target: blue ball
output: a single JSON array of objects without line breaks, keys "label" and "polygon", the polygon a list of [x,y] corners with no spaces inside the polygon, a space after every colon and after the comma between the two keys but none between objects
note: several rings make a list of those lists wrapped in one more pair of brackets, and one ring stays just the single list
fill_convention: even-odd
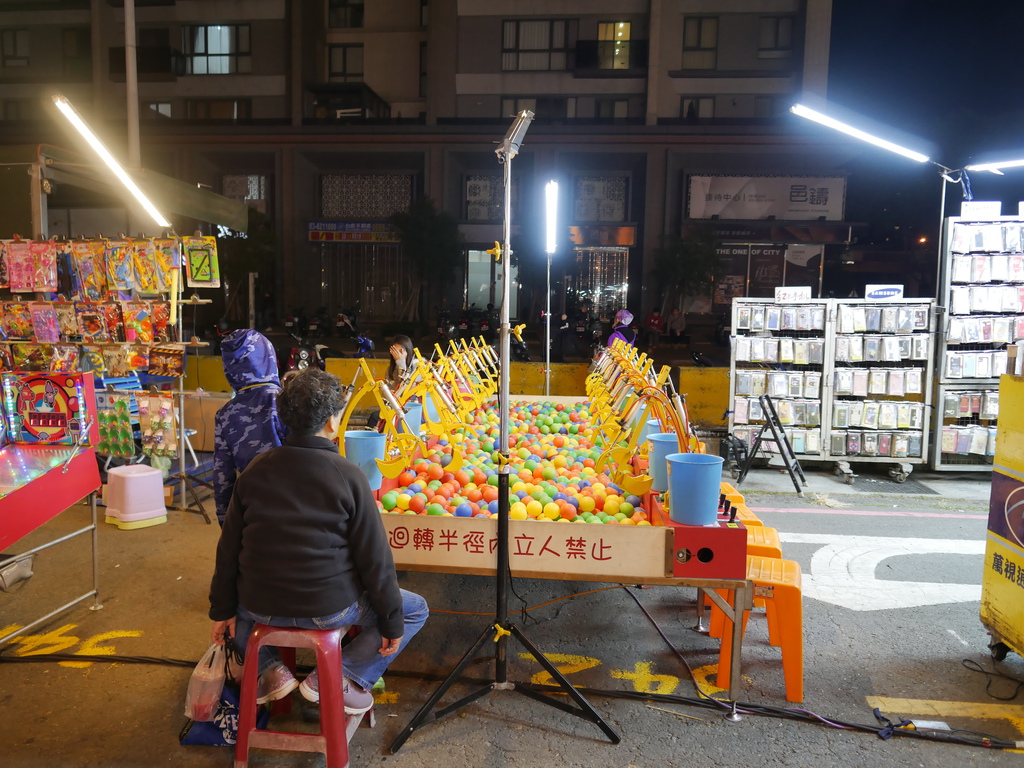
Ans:
[{"label": "blue ball", "polygon": [[556,492],[552,497],[552,501],[563,500],[567,500],[568,498],[565,493],[560,492]]},{"label": "blue ball", "polygon": [[521,490],[514,493],[520,498],[518,499],[523,499],[527,497],[529,495],[527,491],[523,490]]},{"label": "blue ball", "polygon": [[499,509],[499,504],[498,500],[494,500],[487,503],[489,513],[494,514],[498,513]]},{"label": "blue ball", "polygon": [[488,515],[482,512],[472,515],[475,518],[484,518],[488,517]]},{"label": "blue ball", "polygon": [[564,426],[563,426],[559,428],[559,433],[564,435],[569,433],[568,432],[568,428]]},{"label": "blue ball", "polygon": [[635,508],[639,507],[642,503],[642,499],[635,495],[628,495],[625,500],[628,503],[632,504]]},{"label": "blue ball", "polygon": [[590,487],[592,484],[589,480],[581,479],[579,483],[579,487],[582,489],[583,488]]},{"label": "blue ball", "polygon": [[409,489],[410,494],[415,494],[420,492],[423,490],[423,486],[419,483],[413,483],[408,486],[408,491]]},{"label": "blue ball", "polygon": [[446,439],[443,438],[438,440],[438,444],[442,446],[447,446],[450,442]]},{"label": "blue ball", "polygon": [[461,517],[471,517],[473,513],[472,509],[468,503],[462,503],[457,506],[454,515]]},{"label": "blue ball", "polygon": [[574,497],[569,497],[567,500],[568,503],[578,509],[579,507],[579,502],[578,498]]},{"label": "blue ball", "polygon": [[447,466],[451,461],[453,457],[449,454],[442,454],[440,458],[440,464],[443,466]]}]

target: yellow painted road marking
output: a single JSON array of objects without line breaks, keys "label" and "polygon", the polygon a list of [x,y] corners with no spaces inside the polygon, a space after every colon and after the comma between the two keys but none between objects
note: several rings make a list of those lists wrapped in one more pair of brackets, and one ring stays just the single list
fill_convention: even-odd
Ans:
[{"label": "yellow painted road marking", "polygon": [[[601,661],[595,658],[568,654],[545,654],[546,657],[563,676],[567,676],[573,673],[596,667],[601,665]],[[557,686],[552,677],[547,671],[541,671],[531,676],[531,683],[535,685],[544,685]],[[532,654],[526,653],[520,653],[519,658],[528,660],[533,658]]]},{"label": "yellow painted road marking", "polygon": [[[897,698],[879,696],[867,696],[866,700],[869,707],[880,709],[884,713],[897,713],[901,715],[926,715],[942,718],[959,717],[973,719],[1007,720],[1024,734],[1024,705],[1000,704]],[[1006,750],[1020,753],[1024,750]]]}]

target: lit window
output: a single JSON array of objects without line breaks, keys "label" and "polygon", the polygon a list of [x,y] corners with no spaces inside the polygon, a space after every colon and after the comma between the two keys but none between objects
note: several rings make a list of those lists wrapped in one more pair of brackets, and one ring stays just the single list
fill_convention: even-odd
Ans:
[{"label": "lit window", "polygon": [[628,69],[630,65],[630,22],[603,22],[598,24],[598,68],[603,69]]},{"label": "lit window", "polygon": [[186,61],[186,73],[195,75],[247,73],[251,71],[250,27],[246,25],[183,26],[183,51]]},{"label": "lit window", "polygon": [[145,108],[141,116],[149,119],[164,119],[171,118],[171,103],[167,102],[149,102],[144,105]]},{"label": "lit window", "polygon": [[684,21],[683,62],[683,69],[715,69],[717,65],[717,49],[718,17],[687,17]]}]

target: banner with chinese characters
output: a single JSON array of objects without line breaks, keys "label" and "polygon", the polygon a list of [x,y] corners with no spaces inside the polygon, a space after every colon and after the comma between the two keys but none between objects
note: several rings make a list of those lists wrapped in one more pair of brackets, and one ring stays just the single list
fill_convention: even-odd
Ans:
[{"label": "banner with chinese characters", "polygon": [[686,219],[758,220],[773,219],[780,221],[843,221],[846,179],[842,177],[794,177],[702,176],[690,175],[689,180]]},{"label": "banner with chinese characters", "polygon": [[[632,528],[628,527],[554,524],[545,525],[532,521],[510,521],[510,565],[513,575],[528,578],[572,578],[602,581],[638,581],[663,579],[672,575],[667,553],[671,551],[671,529],[659,526]],[[437,516],[384,514],[382,517],[397,568],[435,572],[492,575],[496,574],[497,521],[493,520]]]}]

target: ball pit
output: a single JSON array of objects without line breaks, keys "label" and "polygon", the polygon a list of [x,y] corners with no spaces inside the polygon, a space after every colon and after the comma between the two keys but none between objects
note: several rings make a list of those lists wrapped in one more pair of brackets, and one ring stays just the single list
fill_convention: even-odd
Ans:
[{"label": "ball pit", "polygon": [[[510,404],[509,431],[510,483],[509,519],[554,523],[650,526],[641,498],[628,494],[605,473],[597,472],[596,464],[602,453],[602,440],[593,428],[588,402],[573,404],[515,401]],[[423,457],[397,479],[398,487],[384,493],[377,505],[382,513],[477,517],[496,516],[498,508],[498,475],[495,448],[501,438],[495,400],[488,407],[475,411],[470,422],[454,430],[449,440],[441,439]],[[463,453],[463,467],[456,473],[447,472],[444,467],[450,462],[453,444]]]}]

